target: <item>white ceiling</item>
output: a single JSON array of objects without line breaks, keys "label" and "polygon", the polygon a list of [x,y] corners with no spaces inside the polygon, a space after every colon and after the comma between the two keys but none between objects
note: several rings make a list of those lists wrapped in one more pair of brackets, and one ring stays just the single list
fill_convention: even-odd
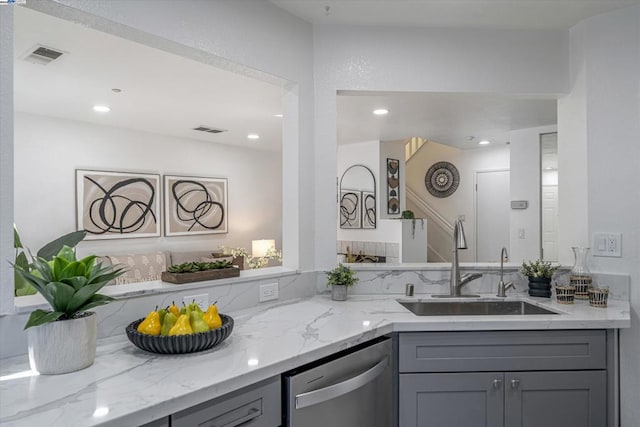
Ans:
[{"label": "white ceiling", "polygon": [[[478,142],[483,139],[491,141],[493,145],[506,143],[509,139],[508,132],[512,130],[557,124],[557,100],[493,94],[446,93],[411,93],[339,92],[337,99],[337,127],[338,143],[343,144],[374,140],[403,140],[414,136],[464,149],[478,148]],[[384,116],[375,116],[372,111],[379,108],[389,109],[389,113]]]},{"label": "white ceiling", "polygon": [[[273,116],[282,112],[283,90],[279,87],[123,39],[22,7],[16,7],[15,12],[15,84],[15,109],[19,111],[180,137],[273,151],[281,150],[282,119]],[[49,65],[43,66],[20,59],[38,44],[68,52]],[[227,129],[223,134],[210,134],[191,130],[201,125]],[[92,111],[93,104],[107,104],[113,109],[109,114],[98,114]],[[259,141],[247,140],[248,133],[260,134]],[[114,93],[111,88],[120,88],[122,93]]]},{"label": "white ceiling", "polygon": [[[640,0],[271,0],[271,2],[299,17],[315,24],[330,24],[384,26],[471,28],[498,29],[568,29],[586,18],[623,7],[640,3]],[[327,14],[326,6],[330,8]]]}]

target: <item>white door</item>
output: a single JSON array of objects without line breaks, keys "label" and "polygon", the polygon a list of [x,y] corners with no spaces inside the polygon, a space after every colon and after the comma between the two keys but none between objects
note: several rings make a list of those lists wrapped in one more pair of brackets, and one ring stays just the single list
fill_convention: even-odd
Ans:
[{"label": "white door", "polygon": [[558,217],[558,186],[542,186],[542,239],[543,259],[546,261],[557,261]]},{"label": "white door", "polygon": [[500,170],[496,171],[476,171],[476,262],[499,262],[502,246],[509,250],[510,236],[510,170]]}]

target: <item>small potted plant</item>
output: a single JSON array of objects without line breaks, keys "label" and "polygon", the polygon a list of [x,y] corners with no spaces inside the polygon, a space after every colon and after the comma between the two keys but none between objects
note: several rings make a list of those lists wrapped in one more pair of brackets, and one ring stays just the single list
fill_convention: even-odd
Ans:
[{"label": "small potted plant", "polygon": [[523,262],[519,270],[521,274],[528,277],[529,283],[529,295],[549,298],[551,295],[551,279],[558,266],[554,266],[549,262],[538,260],[536,261]]},{"label": "small potted plant", "polygon": [[347,288],[352,286],[359,280],[355,275],[356,273],[349,267],[339,264],[337,267],[330,271],[325,272],[328,279],[327,286],[331,286],[332,299],[338,301],[343,301],[347,299]]},{"label": "small potted plant", "polygon": [[52,310],[33,310],[25,326],[28,331],[29,358],[31,369],[42,374],[59,374],[76,371],[90,366],[95,359],[97,330],[97,314],[89,309],[112,302],[114,298],[96,293],[107,283],[124,273],[124,269],[114,266],[103,267],[95,262],[97,258],[94,254],[77,261],[75,251],[71,246],[64,245],[51,260],[41,256],[42,250],[35,256],[31,256],[29,265],[14,264],[15,271],[28,283],[36,289],[51,306]]}]

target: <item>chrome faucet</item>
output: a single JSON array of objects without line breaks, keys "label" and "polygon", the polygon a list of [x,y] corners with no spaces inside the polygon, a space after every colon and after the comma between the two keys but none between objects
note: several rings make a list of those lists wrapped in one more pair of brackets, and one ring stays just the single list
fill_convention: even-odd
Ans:
[{"label": "chrome faucet", "polygon": [[461,220],[457,219],[454,224],[453,237],[453,254],[452,267],[450,281],[450,295],[434,295],[434,297],[477,297],[480,295],[461,295],[461,288],[468,283],[482,276],[482,273],[468,273],[461,276],[460,273],[458,253],[458,249],[467,249],[467,244],[463,226]]},{"label": "chrome faucet", "polygon": [[503,262],[508,259],[507,249],[503,246],[501,253],[500,279],[498,286],[498,290],[497,297],[506,297],[506,291],[510,289],[515,289],[515,285],[511,282],[505,284],[503,280]]}]

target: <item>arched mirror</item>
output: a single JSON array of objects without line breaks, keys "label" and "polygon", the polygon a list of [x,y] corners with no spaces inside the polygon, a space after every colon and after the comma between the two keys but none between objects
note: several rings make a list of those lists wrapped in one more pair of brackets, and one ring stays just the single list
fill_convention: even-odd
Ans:
[{"label": "arched mirror", "polygon": [[340,228],[347,229],[376,229],[376,187],[374,174],[369,168],[363,165],[351,165],[343,174],[340,180],[339,196],[340,208]]}]

